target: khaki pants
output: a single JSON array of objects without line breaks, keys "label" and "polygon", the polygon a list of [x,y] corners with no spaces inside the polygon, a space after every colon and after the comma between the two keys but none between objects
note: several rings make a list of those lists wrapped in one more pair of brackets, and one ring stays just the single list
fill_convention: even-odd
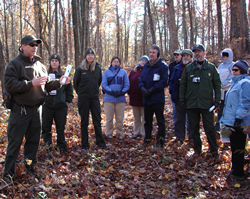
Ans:
[{"label": "khaki pants", "polygon": [[113,136],[113,119],[115,114],[116,122],[116,136],[122,139],[124,135],[123,134],[123,126],[124,112],[126,104],[127,103],[120,103],[104,102],[104,110],[106,117],[106,135],[109,139],[110,138]]},{"label": "khaki pants", "polygon": [[145,135],[144,124],[145,123],[144,116],[144,107],[132,106],[133,110],[134,120],[134,130],[133,135],[135,136],[140,135],[144,136]]}]

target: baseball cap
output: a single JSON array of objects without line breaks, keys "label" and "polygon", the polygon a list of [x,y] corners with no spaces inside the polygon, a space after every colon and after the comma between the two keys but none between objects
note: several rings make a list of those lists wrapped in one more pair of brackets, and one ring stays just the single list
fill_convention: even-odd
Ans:
[{"label": "baseball cap", "polygon": [[195,50],[205,51],[205,49],[203,45],[202,44],[198,44],[192,48],[193,53]]},{"label": "baseball cap", "polygon": [[193,52],[189,49],[184,49],[181,54],[184,55],[182,54],[187,54],[191,56],[192,58],[193,56]]},{"label": "baseball cap", "polygon": [[39,44],[41,43],[41,41],[42,40],[38,39],[32,35],[27,35],[23,37],[21,41],[21,45],[34,42],[36,41],[38,45]]},{"label": "baseball cap", "polygon": [[182,54],[182,51],[179,49],[178,49],[174,51],[174,54]]}]

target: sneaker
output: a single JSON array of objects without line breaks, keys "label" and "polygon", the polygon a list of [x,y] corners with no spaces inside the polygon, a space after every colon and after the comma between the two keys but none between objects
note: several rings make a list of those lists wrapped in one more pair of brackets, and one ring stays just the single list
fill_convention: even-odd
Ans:
[{"label": "sneaker", "polygon": [[10,179],[4,178],[3,177],[2,182],[0,186],[0,190],[2,190],[8,187],[9,185],[10,187],[13,183]]},{"label": "sneaker", "polygon": [[244,176],[238,176],[231,174],[227,177],[228,180],[232,182],[243,181],[244,180]]},{"label": "sneaker", "polygon": [[27,173],[31,176],[34,176],[35,175],[34,166],[35,165],[30,164],[32,165],[25,165],[25,169]]}]

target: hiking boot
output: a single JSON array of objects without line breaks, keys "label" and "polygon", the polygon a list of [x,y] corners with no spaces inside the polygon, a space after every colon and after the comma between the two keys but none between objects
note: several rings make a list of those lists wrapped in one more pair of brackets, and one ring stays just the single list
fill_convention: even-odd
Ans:
[{"label": "hiking boot", "polygon": [[27,165],[26,163],[25,168],[26,171],[31,177],[35,175],[34,166],[35,165],[30,164],[32,165]]},{"label": "hiking boot", "polygon": [[244,176],[238,176],[231,174],[227,177],[227,181],[228,180],[232,182],[243,181],[244,180]]}]

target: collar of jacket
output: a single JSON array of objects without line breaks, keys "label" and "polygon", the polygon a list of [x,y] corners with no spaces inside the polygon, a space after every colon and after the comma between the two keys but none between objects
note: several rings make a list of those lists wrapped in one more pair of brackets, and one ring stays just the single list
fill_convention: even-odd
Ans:
[{"label": "collar of jacket", "polygon": [[[19,56],[21,59],[27,62],[32,63],[32,59],[29,57],[25,55],[24,54],[22,51],[20,51]],[[35,61],[34,60],[34,64],[36,61],[40,61],[41,59],[41,57],[36,55],[33,56],[33,57]]]},{"label": "collar of jacket", "polygon": [[111,65],[109,68],[111,71],[118,71],[121,67],[120,66],[116,66],[116,67]]},{"label": "collar of jacket", "polygon": [[155,67],[159,67],[161,63],[161,58],[159,58],[153,63],[152,63],[149,61],[147,62],[150,67],[154,67],[155,69]]},{"label": "collar of jacket", "polygon": [[[208,68],[208,62],[205,58],[201,69],[209,69]],[[193,66],[194,70],[200,69],[197,65],[197,62],[195,61],[193,61]]]},{"label": "collar of jacket", "polygon": [[247,74],[242,74],[238,76],[234,76],[232,79],[232,83],[234,83],[238,82],[243,79],[248,78],[246,79],[250,79],[250,76]]}]

